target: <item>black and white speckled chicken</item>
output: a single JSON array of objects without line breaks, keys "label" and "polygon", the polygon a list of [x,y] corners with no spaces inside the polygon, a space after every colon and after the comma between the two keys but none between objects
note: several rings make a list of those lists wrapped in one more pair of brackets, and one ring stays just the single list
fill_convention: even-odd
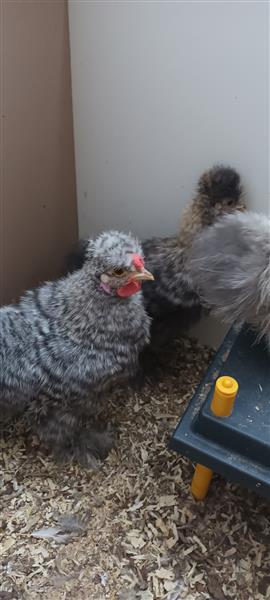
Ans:
[{"label": "black and white speckled chicken", "polygon": [[224,216],[219,221],[196,237],[191,249],[188,266],[202,301],[212,308],[214,313],[223,320],[229,323],[246,321],[257,330],[260,337],[265,336],[270,351],[270,221],[269,217],[251,212]]},{"label": "black and white speckled chicken", "polygon": [[[95,240],[88,241],[85,260],[81,269],[63,278],[26,293],[17,305],[4,306],[0,311],[0,415],[24,413],[32,427],[56,454],[76,459],[83,464],[93,464],[94,459],[105,456],[111,445],[111,436],[107,433],[98,432],[93,424],[110,387],[133,375],[137,371],[138,356],[149,340],[150,319],[145,311],[140,289],[142,281],[154,278],[145,268],[140,244],[132,236],[113,231],[99,235]],[[90,420],[90,425],[85,429],[85,418]]]}]

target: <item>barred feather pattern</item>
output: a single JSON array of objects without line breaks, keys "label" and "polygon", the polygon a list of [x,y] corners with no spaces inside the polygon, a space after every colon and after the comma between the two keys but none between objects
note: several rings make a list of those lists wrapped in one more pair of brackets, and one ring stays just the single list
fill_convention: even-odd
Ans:
[{"label": "barred feather pattern", "polygon": [[263,215],[251,212],[224,216],[214,225],[202,233],[195,239],[190,253],[189,266],[192,277],[202,301],[212,308],[214,313],[223,320],[229,323],[242,321],[246,321],[258,331],[259,337],[265,336],[270,350],[270,218]]},{"label": "barred feather pattern", "polygon": [[82,425],[86,418],[95,419],[103,404],[108,390],[136,372],[139,353],[149,341],[150,320],[144,309],[141,292],[127,298],[120,298],[116,295],[107,294],[100,286],[100,274],[116,265],[130,267],[132,253],[142,252],[139,243],[130,236],[116,232],[109,232],[98,237],[96,241],[89,241],[87,248],[87,257],[81,269],[54,282],[50,282],[25,294],[17,305],[4,306],[0,311],[0,406],[2,414],[26,413],[30,423],[40,435],[56,452],[73,455],[86,464],[89,456],[105,456],[112,442],[110,434],[102,434],[93,428],[89,431],[84,431]]}]

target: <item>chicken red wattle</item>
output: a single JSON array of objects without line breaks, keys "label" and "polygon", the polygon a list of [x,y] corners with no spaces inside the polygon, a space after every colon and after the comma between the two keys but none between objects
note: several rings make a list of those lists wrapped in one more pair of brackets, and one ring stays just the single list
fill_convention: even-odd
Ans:
[{"label": "chicken red wattle", "polygon": [[[118,296],[123,298],[127,298],[134,294],[135,294],[141,290],[141,281],[138,281],[131,279],[126,285],[122,287],[117,290],[117,294]],[[132,261],[133,266],[135,267],[138,272],[142,271],[145,265],[143,258],[138,254],[133,254]]]}]

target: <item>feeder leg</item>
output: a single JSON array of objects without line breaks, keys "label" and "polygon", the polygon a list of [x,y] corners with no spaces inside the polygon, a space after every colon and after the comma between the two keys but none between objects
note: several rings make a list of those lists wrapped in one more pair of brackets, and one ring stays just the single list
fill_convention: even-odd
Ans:
[{"label": "feeder leg", "polygon": [[213,475],[213,471],[207,467],[197,463],[195,470],[192,481],[191,488],[192,493],[195,499],[202,500],[206,497],[211,481]]}]

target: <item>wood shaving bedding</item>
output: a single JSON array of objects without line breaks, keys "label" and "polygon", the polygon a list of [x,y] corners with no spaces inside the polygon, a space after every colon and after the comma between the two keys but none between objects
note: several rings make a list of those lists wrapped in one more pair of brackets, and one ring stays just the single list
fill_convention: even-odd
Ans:
[{"label": "wood shaving bedding", "polygon": [[[34,599],[61,600],[180,600],[227,600],[262,600],[270,597],[270,511],[268,502],[215,476],[207,499],[202,503],[195,502],[189,492],[193,468],[189,460],[168,450],[167,441],[202,377],[213,355],[213,350],[198,345],[194,340],[182,339],[175,342],[163,357],[159,383],[145,386],[141,392],[124,389],[114,394],[108,408],[110,420],[119,427],[119,441],[99,472],[85,471],[76,465],[57,466],[40,448],[38,440],[27,435],[20,424],[11,425],[0,440],[1,452],[0,499],[0,600]],[[48,528],[66,539],[60,540],[44,534]],[[35,532],[41,531],[43,535],[36,537]]]}]

